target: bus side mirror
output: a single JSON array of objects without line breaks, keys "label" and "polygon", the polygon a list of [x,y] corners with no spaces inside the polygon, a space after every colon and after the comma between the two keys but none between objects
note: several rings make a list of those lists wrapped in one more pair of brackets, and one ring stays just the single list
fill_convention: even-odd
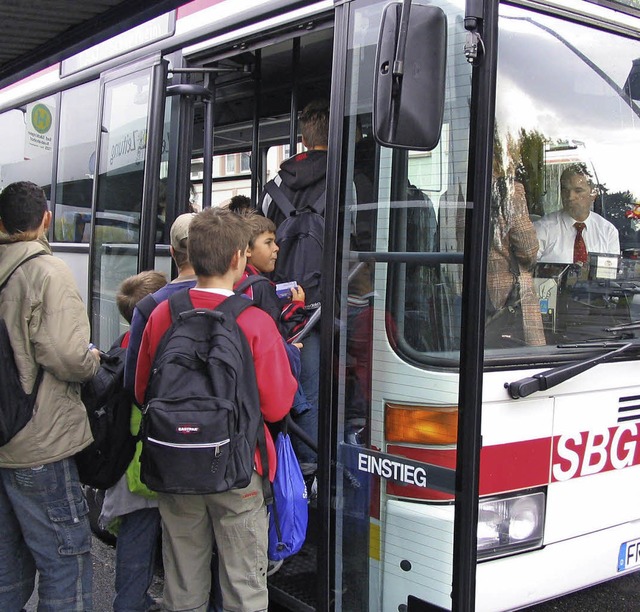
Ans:
[{"label": "bus side mirror", "polygon": [[412,5],[405,1],[405,12],[410,7],[410,18],[406,23],[406,39],[402,30],[402,5],[396,2],[385,6],[380,28],[374,77],[373,134],[377,142],[384,146],[427,151],[434,149],[439,142],[443,119],[445,88],[447,31],[447,17],[440,8],[432,6]]}]

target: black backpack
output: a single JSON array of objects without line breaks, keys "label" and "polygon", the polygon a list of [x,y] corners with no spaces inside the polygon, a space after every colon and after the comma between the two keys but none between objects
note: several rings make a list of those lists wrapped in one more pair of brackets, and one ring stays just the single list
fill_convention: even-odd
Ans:
[{"label": "black backpack", "polygon": [[[25,393],[21,384],[5,320],[0,319],[0,446],[7,444],[31,419],[37,394],[43,375],[43,368],[39,367],[36,379],[31,394]],[[46,253],[43,251],[32,255],[21,262],[9,275],[0,288],[0,292],[4,289],[11,275],[23,264],[27,261]]]},{"label": "black backpack", "polygon": [[308,205],[298,211],[277,184],[271,181],[266,184],[265,189],[285,217],[278,227],[276,233],[276,242],[280,248],[273,278],[275,283],[295,281],[305,290],[307,307],[316,308],[321,303],[320,280],[323,255],[324,223],[324,213],[326,194],[326,189],[313,205]]},{"label": "black backpack", "polygon": [[136,438],[130,431],[131,408],[134,400],[132,393],[124,387],[124,370],[126,349],[121,347],[123,336],[119,336],[108,352],[101,355],[101,365],[96,375],[82,386],[81,398],[86,408],[94,441],[87,447],[75,455],[80,480],[83,484],[99,489],[107,489],[115,485],[125,472],[135,453]]},{"label": "black backpack", "polygon": [[216,309],[194,308],[189,295],[189,289],[171,294],[169,301],[172,323],[158,346],[145,396],[141,429],[143,447],[141,459],[141,480],[153,491],[177,494],[210,494],[248,486],[253,472],[256,443],[260,445],[264,469],[267,470],[265,437],[252,353],[247,340],[235,319],[254,302],[237,294],[225,299]]}]

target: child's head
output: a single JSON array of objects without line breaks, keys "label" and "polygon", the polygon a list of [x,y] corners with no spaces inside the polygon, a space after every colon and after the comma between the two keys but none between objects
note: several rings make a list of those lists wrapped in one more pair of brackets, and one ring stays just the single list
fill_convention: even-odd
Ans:
[{"label": "child's head", "polygon": [[172,251],[172,255],[178,269],[182,268],[188,261],[188,248],[189,226],[196,213],[185,213],[178,216],[173,223],[170,230],[170,238]]},{"label": "child's head", "polygon": [[249,247],[247,253],[248,261],[261,273],[271,273],[275,268],[279,248],[276,243],[275,238],[276,227],[273,221],[263,216],[256,214],[245,217],[251,232],[249,242]]},{"label": "child's head", "polygon": [[33,240],[38,238],[40,227],[45,218],[45,231],[47,230],[50,216],[44,191],[32,182],[22,181],[9,184],[0,195],[0,217],[5,232],[15,240]]},{"label": "child's head", "polygon": [[148,294],[153,293],[167,284],[167,279],[164,273],[152,270],[148,270],[126,278],[121,284],[116,297],[116,302],[120,313],[127,322],[131,323],[134,309],[137,303]]},{"label": "child's head", "polygon": [[230,198],[228,207],[231,211],[237,214],[241,215],[249,213],[251,210],[251,202],[250,198],[244,195],[236,195]]},{"label": "child's head", "polygon": [[194,216],[189,229],[189,238],[188,245],[189,259],[197,276],[201,277],[223,276],[229,271],[234,257],[239,251],[244,255],[247,248],[250,236],[250,230],[245,219],[226,208],[208,208]]}]

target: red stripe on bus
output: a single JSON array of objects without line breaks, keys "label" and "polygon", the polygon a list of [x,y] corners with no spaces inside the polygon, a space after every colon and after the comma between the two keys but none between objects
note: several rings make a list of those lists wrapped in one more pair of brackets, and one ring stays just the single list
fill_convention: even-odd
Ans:
[{"label": "red stripe on bus", "polygon": [[[491,446],[483,447],[481,453],[480,495],[484,496],[545,485],[549,482],[552,441],[550,437]],[[387,448],[388,453],[439,466],[455,469],[456,455],[455,449],[422,449],[389,444]],[[454,499],[452,495],[431,489],[387,481],[387,493],[394,496],[433,501],[442,501]]]}]

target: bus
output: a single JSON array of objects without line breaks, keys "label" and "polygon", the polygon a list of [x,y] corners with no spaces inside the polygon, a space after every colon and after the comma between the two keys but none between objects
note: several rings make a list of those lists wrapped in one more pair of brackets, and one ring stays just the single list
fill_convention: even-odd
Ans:
[{"label": "bus", "polygon": [[[194,208],[222,205],[234,194],[248,194],[254,207],[281,160],[301,149],[297,115],[310,100],[331,100],[322,281],[318,488],[304,548],[269,579],[270,599],[292,610],[414,611],[519,609],[636,571],[640,566],[640,342],[640,6],[636,0],[402,0],[255,0],[193,0],[166,14],[0,89],[0,189],[15,180],[32,180],[45,188],[53,215],[49,239],[54,253],[69,263],[85,298],[95,343],[105,350],[124,328],[113,299],[122,279],[146,268],[172,272],[166,229],[177,215]],[[596,220],[611,238],[577,264],[563,256],[541,260],[540,224],[562,215],[569,199],[566,177],[577,169],[588,186],[587,245]]]}]

